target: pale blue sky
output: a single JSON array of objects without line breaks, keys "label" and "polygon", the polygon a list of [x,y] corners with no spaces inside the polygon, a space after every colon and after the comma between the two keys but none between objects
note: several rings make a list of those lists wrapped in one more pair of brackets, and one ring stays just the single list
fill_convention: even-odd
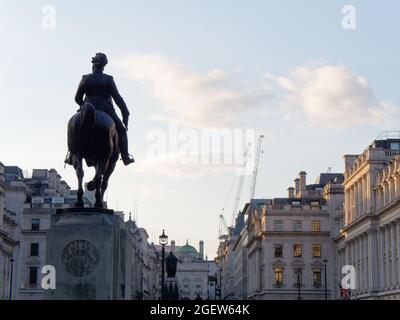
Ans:
[{"label": "pale blue sky", "polygon": [[[261,105],[267,105],[268,113],[244,113],[236,127],[254,128],[266,135],[256,194],[259,198],[283,196],[298,172],[304,169],[311,180],[331,166],[335,172],[343,170],[342,156],[346,153],[358,153],[383,130],[395,130],[399,128],[397,119],[400,94],[398,79],[400,48],[397,37],[400,24],[398,17],[400,6],[398,1],[221,1],[0,1],[0,71],[1,108],[0,145],[0,161],[7,165],[18,165],[24,169],[55,167],[71,186],[75,187],[74,173],[71,168],[63,169],[63,160],[66,150],[66,122],[76,108],[73,98],[81,75],[90,71],[90,59],[98,50],[107,53],[110,61],[106,71],[114,76],[121,92],[132,112],[129,136],[131,149],[139,164],[145,160],[147,131],[156,128],[166,129],[166,123],[152,120],[150,116],[166,114],[165,103],[171,103],[170,96],[156,94],[157,74],[146,74],[146,66],[137,75],[135,66],[124,72],[119,65],[129,57],[151,57],[156,54],[168,60],[167,72],[175,70],[172,62],[180,62],[187,74],[196,73],[200,78],[215,69],[225,70],[238,88],[249,89],[263,87],[266,73],[292,80],[297,89],[287,101],[281,89],[269,87],[275,97],[273,101],[260,101]],[[138,170],[135,165],[126,169],[119,164],[116,174],[112,177],[108,199],[111,207],[127,211],[132,210],[134,199],[138,204],[140,225],[147,229],[151,237],[157,237],[163,228],[181,245],[187,239],[197,246],[199,240],[204,240],[208,256],[214,256],[217,244],[218,218],[233,179],[233,172],[207,172],[203,175],[171,177]],[[340,90],[346,97],[331,97],[324,80],[313,82],[323,66],[343,66],[347,71],[339,74],[330,68],[323,79],[337,77],[333,80],[340,87],[342,74],[362,77],[368,82],[368,91],[355,84],[354,90]],[[345,31],[341,26],[341,7],[348,4],[356,6],[357,30]],[[56,30],[41,29],[42,5],[53,4],[56,10]],[[321,111],[314,109],[319,100],[332,103],[360,102],[359,113],[333,108]],[[359,121],[354,118],[363,113],[362,104],[371,100],[371,115]],[[326,123],[330,111],[335,112],[339,130]],[[312,71],[308,76],[290,74],[300,66]],[[249,195],[249,183],[247,178],[242,199]],[[277,104],[283,108],[278,115],[270,112]],[[389,112],[381,113],[384,107],[382,103],[390,103]],[[227,221],[233,201],[231,197],[227,210]],[[316,103],[313,98],[316,91],[320,96]],[[302,109],[300,116],[287,120]],[[302,121],[310,121],[313,125],[309,126]]]}]

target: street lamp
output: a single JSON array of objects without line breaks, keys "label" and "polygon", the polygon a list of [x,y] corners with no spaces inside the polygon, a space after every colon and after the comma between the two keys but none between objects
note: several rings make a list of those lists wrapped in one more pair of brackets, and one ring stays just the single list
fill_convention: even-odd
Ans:
[{"label": "street lamp", "polygon": [[9,300],[12,300],[12,292],[13,276],[13,265],[15,261],[12,256],[12,258],[9,260],[11,263],[10,280],[9,296]]},{"label": "street lamp", "polygon": [[219,271],[220,271],[219,278],[219,300],[222,300],[222,266]]},{"label": "street lamp", "polygon": [[159,236],[159,242],[162,247],[162,257],[161,276],[162,276],[161,281],[161,297],[162,301],[164,299],[164,295],[165,277],[165,245],[169,244],[168,243],[168,237],[165,233],[164,228],[163,231],[162,235]]},{"label": "street lamp", "polygon": [[298,292],[298,300],[301,300],[301,293],[302,277],[302,270],[300,269],[296,272],[297,276],[297,280]]},{"label": "street lamp", "polygon": [[324,278],[325,294],[325,300],[328,300],[327,282],[327,266],[328,260],[326,258],[323,260],[324,266]]}]

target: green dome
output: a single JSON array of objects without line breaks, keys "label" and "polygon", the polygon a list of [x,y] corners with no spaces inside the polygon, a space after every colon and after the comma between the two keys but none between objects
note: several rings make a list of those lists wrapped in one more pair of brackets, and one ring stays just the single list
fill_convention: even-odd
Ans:
[{"label": "green dome", "polygon": [[177,254],[190,255],[197,255],[198,253],[196,249],[192,246],[187,243],[183,246],[178,248],[176,251]]}]

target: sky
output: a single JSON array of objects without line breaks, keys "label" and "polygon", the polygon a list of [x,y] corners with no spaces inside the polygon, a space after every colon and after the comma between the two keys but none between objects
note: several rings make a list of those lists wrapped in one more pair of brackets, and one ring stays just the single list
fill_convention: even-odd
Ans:
[{"label": "sky", "polygon": [[[360,153],[384,130],[399,130],[400,91],[398,85],[400,46],[397,39],[400,22],[397,15],[400,8],[398,1],[376,1],[368,0],[338,1],[330,0],[290,1],[286,0],[214,1],[98,1],[37,1],[0,0],[0,90],[1,96],[0,161],[7,165],[17,165],[29,172],[34,168],[55,168],[72,188],[76,188],[75,174],[71,166],[64,169],[63,162],[66,152],[66,124],[77,108],[74,102],[75,91],[82,75],[91,72],[90,58],[98,51],[107,53],[109,62],[105,72],[112,75],[131,112],[128,135],[130,149],[137,163],[126,168],[119,162],[106,196],[109,207],[127,212],[136,210],[137,223],[148,230],[150,241],[157,241],[162,229],[180,246],[188,242],[197,247],[200,240],[205,240],[205,250],[210,258],[215,256],[218,243],[219,215],[223,212],[228,224],[232,216],[241,158],[247,142],[246,131],[255,141],[260,134],[265,135],[255,194],[256,198],[284,197],[299,171],[306,170],[309,183],[330,167],[333,172],[343,172],[343,155]],[[220,149],[205,150],[199,141],[201,134],[213,129],[238,134],[234,148],[224,155],[235,154],[235,162],[198,163],[199,154],[220,154]],[[251,178],[249,173],[245,178],[239,209],[249,200]],[[93,176],[93,169],[86,169],[87,177]]]}]

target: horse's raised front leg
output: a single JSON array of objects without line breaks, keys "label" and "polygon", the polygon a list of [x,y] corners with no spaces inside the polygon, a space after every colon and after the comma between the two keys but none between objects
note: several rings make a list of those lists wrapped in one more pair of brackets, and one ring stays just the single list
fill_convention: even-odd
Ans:
[{"label": "horse's raised front leg", "polygon": [[73,156],[73,160],[74,166],[78,180],[77,200],[75,204],[76,207],[84,207],[83,196],[84,193],[83,188],[83,179],[84,175],[82,159],[80,156]]}]

